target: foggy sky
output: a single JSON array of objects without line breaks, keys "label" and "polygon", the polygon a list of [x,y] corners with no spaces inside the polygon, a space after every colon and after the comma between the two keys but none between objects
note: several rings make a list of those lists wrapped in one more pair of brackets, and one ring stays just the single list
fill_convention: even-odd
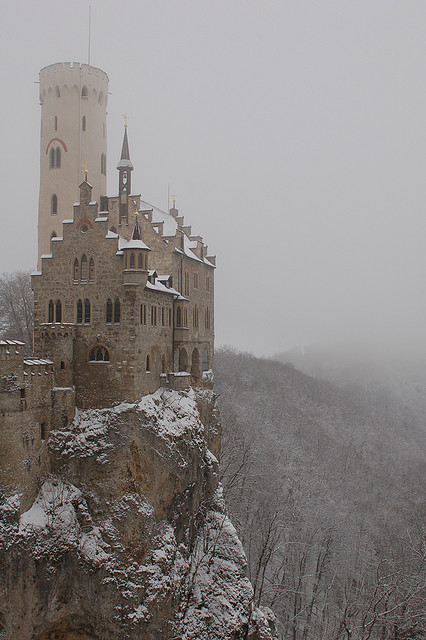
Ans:
[{"label": "foggy sky", "polygon": [[[120,156],[124,114],[128,115],[133,190],[151,203],[166,209],[168,183],[181,213],[219,258],[216,276],[216,345],[229,344],[262,356],[293,346],[337,338],[398,345],[423,344],[426,319],[425,273],[426,61],[426,2],[410,0],[152,0],[117,2],[92,0],[91,64],[102,68],[110,77],[108,129],[108,195],[117,194],[118,179],[115,167]],[[42,0],[1,4],[0,23],[2,78],[0,167],[2,179],[1,201],[0,272],[35,268],[39,173],[40,108],[38,102],[38,74],[41,67],[60,61],[88,62],[88,2],[77,0],[70,2]]]}]

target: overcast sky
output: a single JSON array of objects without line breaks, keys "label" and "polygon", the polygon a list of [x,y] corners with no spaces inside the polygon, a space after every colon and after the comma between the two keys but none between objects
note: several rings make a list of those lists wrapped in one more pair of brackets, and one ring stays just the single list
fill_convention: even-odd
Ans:
[{"label": "overcast sky", "polygon": [[[131,0],[119,2],[92,0],[91,64],[102,68],[110,77],[108,129],[108,195],[117,194],[116,164],[120,155],[124,113],[128,115],[130,151],[134,167],[132,189],[153,204],[166,209],[168,183],[184,218],[218,256],[216,279],[216,345],[229,344],[261,356],[293,346],[337,338],[423,344],[426,321],[425,269],[426,71],[426,1],[411,0]],[[2,177],[1,203],[0,272],[34,268],[36,261],[40,112],[37,81],[40,68],[59,61],[88,62],[88,1],[19,1],[2,3],[0,22],[2,77],[0,169]]]}]

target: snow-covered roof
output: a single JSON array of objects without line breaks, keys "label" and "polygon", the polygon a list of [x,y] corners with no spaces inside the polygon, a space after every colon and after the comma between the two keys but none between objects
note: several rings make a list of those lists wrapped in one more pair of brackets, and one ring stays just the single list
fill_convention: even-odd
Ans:
[{"label": "snow-covered roof", "polygon": [[[152,219],[151,223],[154,225],[159,223],[163,223],[163,236],[168,237],[172,237],[176,236],[178,225],[176,220],[173,215],[158,208],[145,201],[141,200],[140,205],[140,211],[145,212],[152,212]],[[197,241],[191,241],[189,237],[185,234],[183,234],[184,242],[184,247],[182,251],[176,250],[179,252],[184,254],[188,257],[200,262],[213,266],[207,259],[202,260],[191,250],[197,247]]]},{"label": "snow-covered roof", "polygon": [[178,297],[181,297],[179,292],[173,288],[166,287],[166,286],[157,280],[156,279],[155,284],[148,281],[147,282],[145,288],[149,290],[155,291],[163,293],[171,294]]},{"label": "snow-covered roof", "polygon": [[132,239],[128,241],[124,237],[120,236],[119,237],[118,250],[121,251],[125,249],[141,249],[150,250],[150,248],[141,240],[134,240]]}]

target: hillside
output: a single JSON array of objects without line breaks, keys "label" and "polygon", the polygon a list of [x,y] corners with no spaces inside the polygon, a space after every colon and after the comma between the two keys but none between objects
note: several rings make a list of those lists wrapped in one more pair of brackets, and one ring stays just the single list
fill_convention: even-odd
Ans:
[{"label": "hillside", "polygon": [[280,620],[282,637],[294,640],[321,638],[350,638],[354,640],[370,638],[421,638],[425,632],[424,621],[420,619],[424,563],[421,529],[423,524],[425,453],[420,431],[403,419],[404,407],[399,405],[400,416],[389,421],[387,412],[368,406],[358,394],[302,373],[292,366],[222,349],[216,356],[216,384],[224,429],[222,461],[222,473],[228,507],[246,550],[256,601],[271,605]]}]

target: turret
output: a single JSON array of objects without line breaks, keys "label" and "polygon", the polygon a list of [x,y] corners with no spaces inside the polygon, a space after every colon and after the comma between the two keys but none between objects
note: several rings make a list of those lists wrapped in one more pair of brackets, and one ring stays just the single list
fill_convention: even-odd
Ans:
[{"label": "turret", "polygon": [[148,253],[150,249],[143,241],[141,235],[141,231],[138,219],[139,214],[135,212],[135,223],[130,241],[124,241],[120,248],[123,252],[124,256],[124,261],[123,284],[128,285],[146,285],[148,276]]},{"label": "turret", "polygon": [[106,162],[107,146],[106,113],[108,94],[108,76],[101,70],[85,64],[73,63],[58,63],[43,68],[40,73],[41,135],[40,160],[40,187],[38,232],[39,264],[41,255],[50,252],[50,240],[53,235],[62,236],[62,221],[70,217],[73,205],[78,199],[78,186],[84,177],[84,170],[88,169],[93,187],[93,198],[99,202],[100,196],[106,194]]}]

